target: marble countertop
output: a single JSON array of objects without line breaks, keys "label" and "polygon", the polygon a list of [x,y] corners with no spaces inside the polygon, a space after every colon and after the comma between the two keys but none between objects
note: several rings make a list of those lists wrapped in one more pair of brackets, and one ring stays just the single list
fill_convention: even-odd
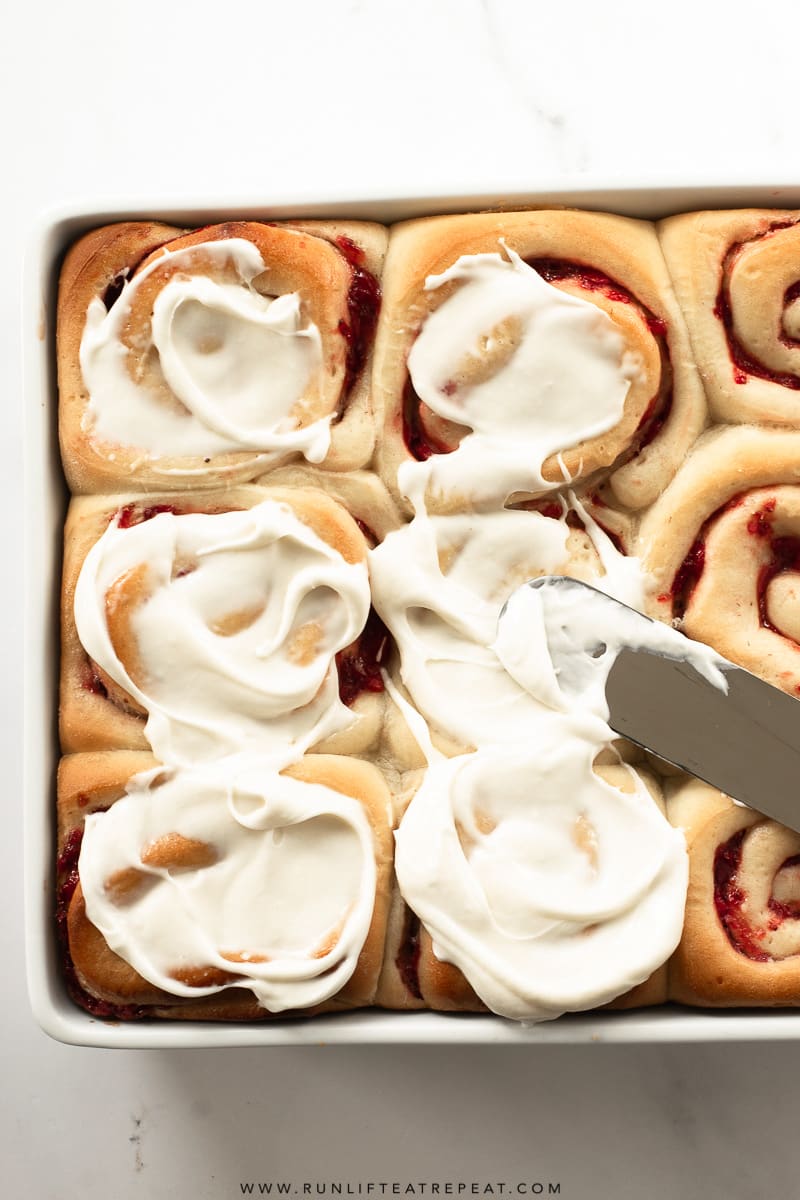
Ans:
[{"label": "marble countertop", "polygon": [[9,576],[2,596],[3,748],[9,771],[2,856],[4,989],[0,1141],[8,1195],[47,1200],[52,1197],[230,1200],[262,1182],[283,1183],[308,1196],[322,1183],[340,1183],[365,1196],[447,1194],[561,1195],[565,1200],[706,1197],[740,1200],[787,1193],[794,1181],[795,1087],[800,1055],[795,1044],[658,1046],[388,1047],[131,1052],[78,1049],[51,1042],[32,1022],[25,990],[21,918],[21,746],[22,606],[15,587],[23,547],[18,518],[22,490],[19,282],[24,242],[45,208],[161,197],[166,204],[231,197],[400,195],[697,183],[800,184],[792,86],[800,18],[796,6],[778,3],[761,23],[730,7],[723,25],[712,10],[678,0],[666,9],[631,3],[538,6],[519,0],[316,0],[290,5],[250,1],[224,9],[200,0],[191,9],[163,0],[112,5],[86,0],[53,9],[35,1],[19,7],[6,29],[2,90],[4,159],[2,279],[2,432],[6,453],[0,510]]}]

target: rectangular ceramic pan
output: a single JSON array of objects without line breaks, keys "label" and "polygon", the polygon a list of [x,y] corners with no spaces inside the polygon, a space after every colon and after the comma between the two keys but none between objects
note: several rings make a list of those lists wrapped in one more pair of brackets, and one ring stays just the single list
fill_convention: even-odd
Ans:
[{"label": "rectangular ceramic pan", "polygon": [[497,208],[564,205],[652,219],[698,208],[765,207],[800,208],[800,184],[780,187],[724,186],[598,188],[579,191],[548,190],[450,196],[360,199],[292,197],[229,203],[166,205],[162,203],[76,208],[43,221],[29,248],[24,285],[26,522],[24,716],[24,774],[27,973],[30,997],[36,1018],[47,1033],[66,1043],[111,1047],[216,1047],[227,1046],[383,1043],[537,1044],[604,1042],[620,1043],[800,1039],[800,1012],[730,1011],[711,1012],[674,1008],[569,1016],[529,1028],[494,1017],[364,1011],[347,1015],[244,1025],[168,1022],[109,1023],[91,1017],[70,1002],[58,969],[54,913],[55,775],[59,756],[56,707],[59,653],[58,618],[62,528],[67,499],[58,453],[54,323],[58,269],[67,246],[86,230],[114,221],[150,218],[195,227],[226,219],[359,218],[388,223],[419,215]]}]

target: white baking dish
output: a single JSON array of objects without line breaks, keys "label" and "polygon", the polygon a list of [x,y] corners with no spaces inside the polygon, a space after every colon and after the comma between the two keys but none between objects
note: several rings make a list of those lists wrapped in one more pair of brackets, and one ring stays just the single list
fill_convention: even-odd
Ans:
[{"label": "white baking dish", "polygon": [[94,1018],[72,1005],[59,973],[54,914],[55,773],[58,760],[57,713],[59,644],[58,617],[62,525],[68,497],[60,468],[57,442],[54,331],[57,275],[65,248],[85,230],[116,220],[153,218],[191,227],[230,218],[349,217],[389,222],[424,214],[560,204],[650,218],[701,208],[746,207],[800,207],[800,187],[729,186],[610,188],[567,192],[556,189],[454,196],[322,200],[297,197],[204,205],[149,203],[75,209],[52,215],[42,222],[29,248],[24,285],[26,523],[24,705],[25,901],[28,987],[34,1013],[45,1032],[66,1043],[112,1047],[195,1047],[332,1043],[442,1043],[495,1044],[800,1039],[800,1012],[708,1012],[670,1007],[626,1013],[592,1013],[527,1027],[493,1017],[363,1011],[348,1015],[242,1025],[167,1022],[111,1023]]}]

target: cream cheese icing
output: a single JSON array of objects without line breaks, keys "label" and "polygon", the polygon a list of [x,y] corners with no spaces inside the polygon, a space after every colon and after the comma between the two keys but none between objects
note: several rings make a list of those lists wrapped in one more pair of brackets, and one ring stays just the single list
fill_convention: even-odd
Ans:
[{"label": "cream cheese icing", "polygon": [[[234,238],[167,250],[131,279],[109,311],[98,297],[89,304],[79,358],[88,396],[84,425],[97,438],[134,447],[151,457],[199,455],[204,457],[241,449],[272,453],[300,452],[311,462],[321,462],[329,448],[331,415],[303,425],[300,420],[310,397],[318,391],[323,361],[321,337],[315,324],[305,321],[297,292],[272,298],[257,290],[254,281],[266,272],[259,250],[245,239]],[[154,271],[163,269],[167,259],[173,271],[153,302],[150,341],[168,389],[132,376],[123,339],[140,291]],[[219,278],[190,273],[198,254],[218,268]],[[136,346],[138,354],[149,347]]]},{"label": "cream cheese icing", "polygon": [[[360,802],[329,788],[278,774],[269,762],[250,754],[193,769],[158,770],[132,779],[126,795],[105,812],[87,817],[78,868],[89,920],[101,931],[109,946],[149,981],[175,995],[194,998],[213,994],[225,987],[249,988],[263,1007],[274,1012],[320,1004],[341,989],[352,975],[370,927],[376,884],[375,852],[369,820]],[[186,979],[208,967],[233,978],[204,986]],[[178,865],[187,847],[192,865]]]},{"label": "cream cheese icing", "polygon": [[[166,763],[187,765],[248,749],[271,753],[284,765],[322,738],[353,723],[352,712],[340,701],[334,655],[355,640],[366,622],[370,601],[366,563],[350,564],[297,517],[287,505],[268,500],[246,511],[211,514],[162,514],[126,529],[113,520],[86,557],[76,586],[75,615],[78,636],[89,656],[148,712],[145,734],[156,755]],[[127,605],[136,668],[120,659],[109,631],[109,594],[132,579],[138,590]]]},{"label": "cream cheese icing", "polygon": [[683,834],[669,825],[634,769],[620,765],[624,786],[613,786],[597,774],[594,761],[613,739],[603,687],[616,654],[623,645],[646,645],[670,656],[685,658],[719,687],[725,687],[719,655],[654,622],[644,626],[637,616],[589,591],[546,587],[520,587],[509,599],[493,649],[502,665],[531,698],[524,738],[499,747],[488,739],[473,753],[445,760],[421,737],[430,765],[396,832],[396,872],[402,895],[428,928],[437,957],[457,964],[486,1006],[501,1015],[531,1022],[604,1004],[645,979],[670,955],[681,935],[689,866]]},{"label": "cream cheese icing", "polygon": [[[433,749],[427,732],[417,732],[421,718],[389,685],[430,765],[396,832],[396,873],[402,896],[431,933],[435,955],[458,966],[481,999],[496,1013],[531,1022],[603,1004],[646,978],[669,956],[680,938],[688,872],[684,835],[670,826],[635,770],[619,764],[620,787],[599,777],[593,764],[616,738],[609,726],[603,686],[617,646],[643,637],[633,613],[574,588],[564,604],[559,590],[522,587],[512,593],[498,631],[499,612],[518,580],[507,567],[529,574],[532,557],[542,573],[565,559],[567,523],[520,510],[432,518],[419,509],[413,522],[369,554],[375,604],[399,644],[401,677],[418,711],[475,750],[447,760]],[[567,501],[579,514],[604,572],[592,581],[624,602],[642,604],[645,579],[638,560],[621,556],[572,494]],[[687,641],[673,629],[653,623],[648,632],[653,644],[668,653],[685,656]],[[444,576],[438,559],[449,541],[474,541]],[[719,683],[718,657],[705,646],[690,649],[702,670]],[[598,658],[591,657],[601,639],[607,650]]]},{"label": "cream cheese icing", "polygon": [[467,496],[478,501],[503,500],[515,492],[556,488],[569,480],[553,483],[542,478],[544,460],[613,428],[621,418],[631,381],[641,369],[611,318],[596,305],[553,287],[507,246],[504,252],[462,256],[444,272],[426,279],[428,292],[454,284],[456,288],[427,316],[409,354],[408,369],[416,394],[435,414],[470,429],[453,452],[401,467],[400,488],[407,493],[429,488],[437,494]]},{"label": "cream cheese icing", "polygon": [[677,945],[681,931],[688,870],[683,834],[668,825],[637,775],[629,770],[630,794],[601,780],[591,769],[599,745],[581,734],[569,714],[549,713],[530,723],[525,746],[485,746],[474,753],[431,764],[396,833],[396,872],[402,894],[430,932],[436,957],[457,964],[481,999],[495,1013],[519,1020],[536,1021],[603,1004],[648,977]]},{"label": "cream cheese icing", "polygon": [[466,747],[525,739],[530,722],[537,718],[538,704],[507,670],[494,649],[500,612],[512,589],[534,576],[564,573],[570,564],[568,510],[579,513],[595,552],[587,561],[572,568],[596,580],[597,585],[624,602],[641,605],[643,576],[637,560],[620,555],[574,495],[569,492],[560,521],[526,509],[430,516],[420,509],[411,523],[392,533],[369,554],[373,603],[396,640],[400,656],[400,676],[414,703],[432,724]]}]

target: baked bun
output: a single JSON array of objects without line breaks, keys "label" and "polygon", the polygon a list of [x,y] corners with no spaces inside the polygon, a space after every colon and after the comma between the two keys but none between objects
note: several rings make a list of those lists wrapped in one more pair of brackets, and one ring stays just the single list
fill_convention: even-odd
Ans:
[{"label": "baked bun", "polygon": [[362,467],[371,458],[374,436],[369,378],[373,331],[380,303],[379,281],[387,235],[380,225],[351,222],[266,223],[238,221],[188,231],[152,222],[125,223],[94,230],[69,251],[61,275],[58,308],[59,428],[65,472],[72,492],[193,490],[251,480],[272,467],[300,457],[338,471]]},{"label": "baked bun", "polygon": [[375,768],[359,760],[321,755],[301,760],[278,774],[266,759],[229,759],[200,769],[162,768],[148,755],[114,752],[65,757],[59,771],[59,885],[65,947],[77,998],[91,1008],[122,1008],[124,1015],[258,1020],[276,1013],[300,1013],[371,1005],[383,956],[391,853],[388,788]]}]

